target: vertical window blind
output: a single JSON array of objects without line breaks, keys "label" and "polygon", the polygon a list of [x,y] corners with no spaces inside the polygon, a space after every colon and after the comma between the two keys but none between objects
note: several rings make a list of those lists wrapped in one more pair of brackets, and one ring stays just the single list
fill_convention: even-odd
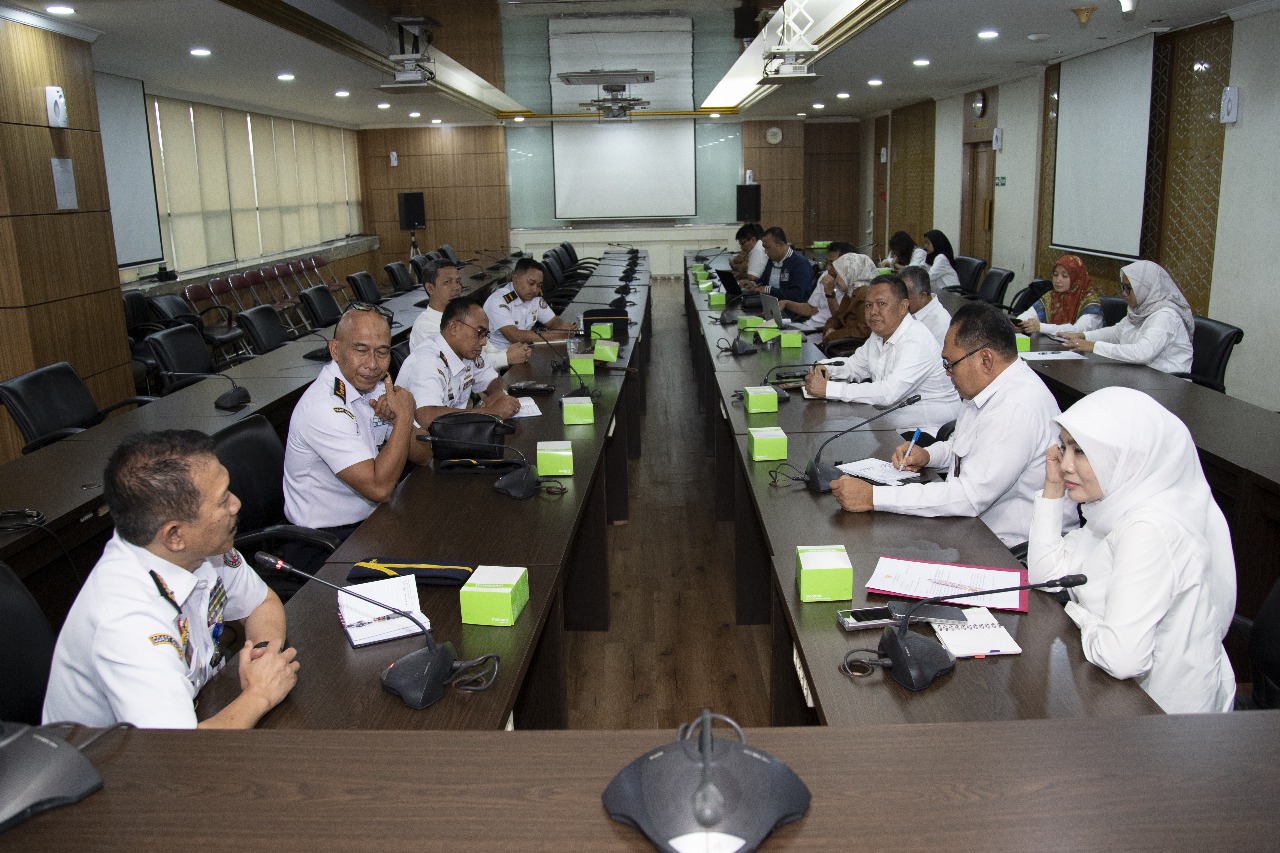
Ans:
[{"label": "vertical window blind", "polygon": [[340,128],[166,98],[148,97],[149,124],[163,239],[170,267],[183,271],[277,254],[361,233],[360,192],[355,133]]}]

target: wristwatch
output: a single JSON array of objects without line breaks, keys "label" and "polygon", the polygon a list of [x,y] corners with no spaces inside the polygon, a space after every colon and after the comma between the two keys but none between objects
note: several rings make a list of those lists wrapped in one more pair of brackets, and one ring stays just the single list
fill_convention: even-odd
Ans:
[{"label": "wristwatch", "polygon": [[826,298],[830,299],[834,298],[835,293],[833,292],[835,291],[824,291],[825,293]]}]

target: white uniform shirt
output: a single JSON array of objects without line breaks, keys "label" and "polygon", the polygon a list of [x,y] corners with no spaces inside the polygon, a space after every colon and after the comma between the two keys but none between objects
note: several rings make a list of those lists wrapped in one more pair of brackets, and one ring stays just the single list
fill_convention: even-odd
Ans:
[{"label": "white uniform shirt", "polygon": [[[858,384],[828,381],[826,393],[828,399],[883,405],[891,405],[912,394],[919,393],[923,399],[902,413],[911,415],[923,430],[935,432],[940,426],[957,418],[960,410],[960,400],[941,363],[941,347],[926,327],[908,314],[887,341],[875,333],[845,361],[844,366],[828,365],[829,376],[834,379],[851,380]],[[858,383],[869,378],[869,383]]]},{"label": "white uniform shirt", "polygon": [[[1124,518],[1105,538],[1100,538],[1087,526],[1061,537],[1055,525],[1068,498],[1049,499],[1036,497],[1028,558],[1029,582],[1035,583],[1078,572],[1088,575],[1088,583],[1068,590],[1072,600],[1066,606],[1067,615],[1080,627],[1084,657],[1118,679],[1132,678],[1168,713],[1218,712],[1232,709],[1236,678],[1221,641],[1231,617],[1230,602],[1234,602],[1234,578],[1211,578],[1210,560],[1204,543],[1188,535],[1181,525],[1151,508],[1140,508]],[[1230,597],[1217,591],[1229,587]]]},{"label": "white uniform shirt", "polygon": [[767,264],[768,260],[767,254],[764,248],[761,240],[757,240],[754,247],[747,256],[747,274],[757,279],[762,275]]},{"label": "white uniform shirt", "polygon": [[[415,320],[411,330],[410,347],[411,352],[421,347],[427,338],[440,333],[443,312],[433,308],[427,307]],[[508,366],[508,360],[506,350],[496,348],[492,342],[486,342],[483,355],[485,362],[495,370],[500,371]],[[397,383],[404,386],[397,376]]]},{"label": "white uniform shirt", "polygon": [[1167,373],[1190,372],[1192,360],[1192,346],[1190,338],[1177,312],[1171,307],[1161,307],[1138,326],[1127,316],[1114,326],[1086,332],[1085,339],[1095,342],[1094,353],[1119,361],[1142,364]]},{"label": "white uniform shirt", "polygon": [[[1051,334],[1057,334],[1063,332],[1088,332],[1102,327],[1104,319],[1100,310],[1096,311],[1090,311],[1080,315],[1074,323],[1060,324],[1041,322],[1039,327],[1040,333]],[[1039,315],[1034,305],[1018,316],[1017,320],[1039,319]]]},{"label": "white uniform shirt", "polygon": [[926,305],[913,315],[918,322],[923,323],[939,342],[939,347],[943,345],[951,320],[951,315],[935,295]]},{"label": "white uniform shirt", "polygon": [[[913,249],[907,266],[914,266],[927,267],[927,254],[922,247],[917,246]],[[880,262],[879,266],[883,268],[892,268],[897,262],[896,257],[891,255]]]},{"label": "white uniform shirt", "polygon": [[345,381],[336,362],[329,362],[301,398],[292,413],[286,446],[284,472],[285,516],[295,525],[323,528],[343,526],[361,522],[371,514],[378,504],[361,495],[337,477],[337,472],[375,457],[392,432],[392,424],[375,416],[372,403],[383,395],[385,388],[381,381],[370,393],[361,395]]},{"label": "white uniform shirt", "polygon": [[937,254],[931,266],[927,267],[929,273],[932,290],[936,293],[950,287],[961,287],[958,275],[949,260],[942,254]]},{"label": "white uniform shirt", "polygon": [[[823,286],[820,281],[812,288],[807,304],[817,309],[817,313],[793,324],[798,327],[808,329],[821,329],[832,316],[832,312]],[[835,296],[833,298],[838,306],[842,294],[839,289],[834,289]]]},{"label": "white uniform shirt", "polygon": [[192,573],[114,535],[108,544],[73,605],[57,639],[43,713],[44,723],[70,719],[95,728],[126,721],[143,728],[194,728],[197,722],[193,701],[200,689],[222,666],[221,655],[214,654],[224,621],[246,618],[266,599],[267,587],[237,551],[206,560]]},{"label": "white uniform shirt", "polygon": [[512,283],[508,283],[491,294],[483,306],[490,323],[490,342],[494,347],[505,351],[511,344],[500,330],[508,325],[524,331],[532,330],[536,323],[548,323],[557,316],[542,297],[526,301],[519,298]]},{"label": "white uniform shirt", "polygon": [[487,365],[483,355],[475,360],[461,359],[440,334],[429,337],[420,347],[414,349],[401,367],[397,383],[412,393],[417,406],[441,406],[460,409],[469,407],[471,393],[483,393],[498,376],[497,372]]},{"label": "white uniform shirt", "polygon": [[[922,516],[977,516],[1009,547],[1027,540],[1035,495],[1044,483],[1046,448],[1058,440],[1059,428],[1053,420],[1061,410],[1040,377],[1020,359],[1015,360],[972,400],[964,401],[951,439],[928,446],[928,467],[949,472],[947,481],[872,488],[875,510]],[[1061,519],[1058,530],[1075,528],[1078,524],[1073,504]]]}]

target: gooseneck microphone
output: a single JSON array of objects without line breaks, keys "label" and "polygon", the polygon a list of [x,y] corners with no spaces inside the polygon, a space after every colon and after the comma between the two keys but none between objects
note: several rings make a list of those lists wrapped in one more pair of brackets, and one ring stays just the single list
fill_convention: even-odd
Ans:
[{"label": "gooseneck microphone", "polygon": [[494,490],[518,499],[528,499],[539,492],[542,480],[532,473],[533,469],[525,455],[517,447],[496,443],[471,442],[455,439],[443,439],[420,433],[415,436],[418,441],[429,443],[437,442],[489,449],[513,450],[521,459],[518,467],[500,476],[493,484]]},{"label": "gooseneck microphone", "polygon": [[232,377],[222,373],[186,372],[163,372],[163,376],[184,378],[195,377],[213,377],[225,379],[231,383],[232,388],[217,397],[214,402],[215,408],[227,411],[236,411],[251,403],[250,393],[245,387],[238,385]]},{"label": "gooseneck microphone", "polygon": [[1087,575],[1074,574],[1043,582],[1003,588],[927,598],[917,602],[903,613],[898,624],[886,627],[878,646],[880,657],[887,660],[888,675],[896,682],[913,691],[920,691],[927,687],[938,677],[955,669],[956,657],[937,640],[909,630],[908,623],[913,613],[921,606],[960,599],[998,593],[1054,587],[1070,588],[1087,583]]},{"label": "gooseneck microphone", "polygon": [[726,327],[736,322],[736,318],[728,316],[728,310],[737,303],[741,301],[744,294],[740,292],[727,300],[720,315],[715,317],[710,318],[710,322]]},{"label": "gooseneck microphone", "polygon": [[776,371],[787,370],[787,373],[778,373],[773,379],[780,381],[803,379],[808,374],[806,369],[819,365],[838,366],[844,366],[846,362],[842,359],[836,359],[817,362],[796,364],[785,364],[775,365],[766,372],[761,384],[769,384],[770,378]]},{"label": "gooseneck microphone", "polygon": [[429,628],[412,614],[377,601],[345,587],[341,587],[297,569],[274,555],[259,550],[253,560],[263,571],[292,573],[307,581],[319,583],[391,612],[410,621],[423,631],[426,646],[407,655],[389,665],[380,678],[383,688],[400,697],[405,704],[416,709],[424,708],[439,700],[458,669],[457,656],[451,643],[436,644]]},{"label": "gooseneck microphone", "polygon": [[922,395],[916,394],[906,398],[882,412],[831,436],[819,447],[805,471],[808,488],[815,493],[830,493],[832,481],[845,475],[837,466],[821,462],[821,455],[826,446],[837,438],[902,408],[912,405],[920,401]]},{"label": "gooseneck microphone", "polygon": [[708,828],[715,826],[722,820],[725,802],[725,798],[712,779],[712,770],[714,747],[714,739],[712,733],[712,716],[709,709],[704,709],[701,716],[699,739],[700,765],[700,782],[693,795],[692,801],[695,818],[701,826]]},{"label": "gooseneck microphone", "polygon": [[[568,372],[579,382],[579,387],[562,395],[566,397],[587,397],[594,398],[595,394],[586,384],[581,375],[572,365],[572,360],[568,352],[566,343],[565,355],[563,360],[556,359],[551,365],[553,372]],[[532,332],[551,348],[554,353],[558,353],[551,341],[535,329]]]}]

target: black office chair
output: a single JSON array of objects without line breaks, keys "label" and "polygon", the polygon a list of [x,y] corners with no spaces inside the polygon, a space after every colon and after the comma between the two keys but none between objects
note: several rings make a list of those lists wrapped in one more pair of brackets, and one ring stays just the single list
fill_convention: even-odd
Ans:
[{"label": "black office chair", "polygon": [[1187,373],[1176,373],[1172,375],[1189,379],[1198,384],[1225,393],[1224,381],[1227,364],[1234,348],[1243,338],[1243,331],[1235,326],[1205,317],[1194,316],[1193,353],[1191,371]]},{"label": "black office chair", "polygon": [[981,275],[987,264],[985,260],[964,256],[956,256],[952,265],[957,274],[959,285],[945,288],[948,292],[955,292],[971,296],[976,295]]},{"label": "black office chair", "polygon": [[830,340],[832,341],[816,344],[826,357],[832,358],[851,355],[866,342],[867,338],[855,337],[849,337]]},{"label": "black office chair", "polygon": [[420,285],[425,282],[427,269],[432,263],[432,259],[426,255],[419,254],[411,257],[410,262],[414,275],[417,284]]},{"label": "black office chair", "polygon": [[25,454],[101,423],[107,414],[126,405],[143,405],[158,398],[149,396],[129,397],[100,410],[83,382],[69,363],[59,362],[0,382],[0,404],[4,405],[27,442],[21,452]]},{"label": "black office chair", "polygon": [[1051,281],[1043,279],[1035,279],[1028,286],[1017,292],[1007,309],[1012,316],[1016,318],[1027,311],[1046,293],[1053,288]]},{"label": "black office chair", "polygon": [[1104,327],[1110,327],[1115,325],[1127,316],[1128,306],[1123,297],[1101,296],[1099,301],[1101,306]]},{"label": "black office chair", "polygon": [[255,353],[261,355],[282,347],[290,340],[288,331],[276,310],[270,306],[260,305],[241,312],[236,319],[239,325],[248,335]]},{"label": "black office chair", "polygon": [[303,290],[300,294],[301,301],[311,320],[313,328],[325,328],[336,325],[341,318],[343,312],[332,293],[326,286],[318,285]]},{"label": "black office chair", "polygon": [[356,297],[356,300],[370,304],[377,305],[382,303],[384,299],[374,279],[368,272],[362,271],[347,275],[347,281]]},{"label": "black office chair", "polygon": [[413,292],[420,287],[414,280],[405,264],[397,261],[385,265],[384,270],[387,274],[394,292],[399,293]]},{"label": "black office chair", "polygon": [[152,381],[156,374],[157,368],[154,358],[144,341],[147,336],[165,327],[154,320],[147,297],[141,290],[125,290],[122,294],[126,331],[129,341],[131,361],[135,390],[138,394],[149,394],[154,390]]},{"label": "black office chair", "polygon": [[391,346],[389,372],[394,382],[398,377],[399,370],[411,352],[410,341],[406,340]]},{"label": "black office chair", "polygon": [[170,327],[179,323],[186,323],[197,328],[205,341],[220,358],[224,364],[231,364],[235,355],[246,353],[245,332],[232,324],[233,315],[228,308],[214,305],[210,310],[218,309],[221,322],[211,325],[182,297],[174,293],[147,297],[151,310],[163,326]]},{"label": "black office chair", "polygon": [[[340,538],[324,531],[288,524],[284,514],[284,449],[274,428],[264,416],[256,414],[238,420],[213,435],[216,455],[229,472],[230,490],[240,500],[239,531],[235,539],[236,548],[250,560],[256,550],[276,553],[281,546],[290,543],[302,543],[330,555],[341,543]],[[302,585],[290,575],[271,573],[262,577],[285,600]]]},{"label": "black office chair", "polygon": [[1280,708],[1280,579],[1273,584],[1259,610],[1256,618],[1251,620],[1238,614],[1233,617],[1231,629],[1242,633],[1246,639],[1252,682],[1251,696],[1236,696],[1235,710],[1270,709]]},{"label": "black office chair", "polygon": [[1014,273],[1007,269],[991,267],[983,277],[982,282],[973,298],[997,306],[1002,305],[1007,288],[1014,278]]},{"label": "black office chair", "polygon": [[36,725],[41,723],[42,711],[56,639],[56,635],[33,596],[22,581],[7,564],[0,562],[0,682],[5,686],[0,692],[0,720]]},{"label": "black office chair", "polygon": [[573,266],[580,266],[593,269],[598,265],[601,259],[595,256],[585,257],[579,256],[574,245],[568,241],[562,241],[560,246],[564,248],[570,259]]},{"label": "black office chair", "polygon": [[[200,381],[216,371],[212,356],[203,338],[195,328],[186,324],[163,330],[149,337],[146,342],[155,356],[164,385],[160,395],[166,396]],[[232,364],[252,359],[253,355],[238,355],[231,358]]]}]

